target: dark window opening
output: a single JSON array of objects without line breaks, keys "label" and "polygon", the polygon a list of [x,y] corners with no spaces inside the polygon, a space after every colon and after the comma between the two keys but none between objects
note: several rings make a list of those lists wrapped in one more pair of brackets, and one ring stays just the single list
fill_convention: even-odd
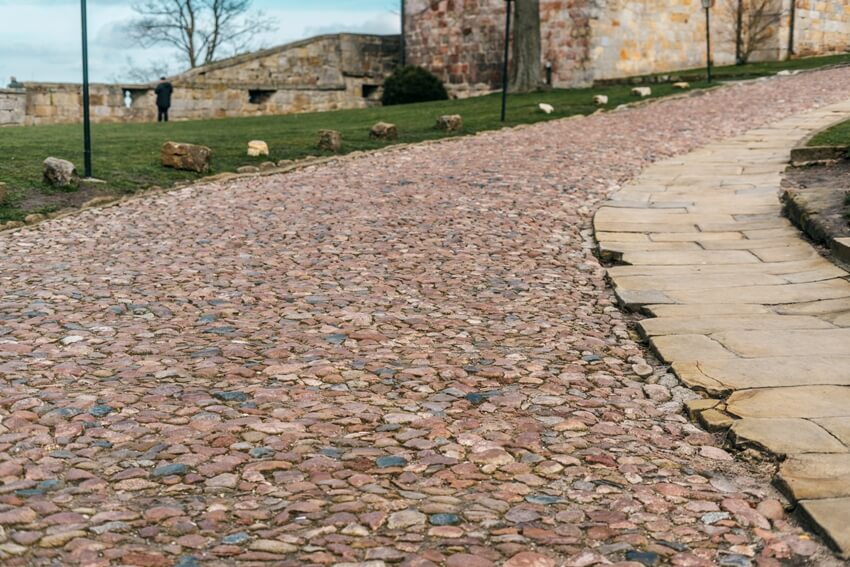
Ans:
[{"label": "dark window opening", "polygon": [[152,91],[152,89],[129,88],[124,90],[124,101],[125,107],[130,108],[134,107],[140,101],[147,103],[146,99]]},{"label": "dark window opening", "polygon": [[249,90],[249,103],[254,104],[262,104],[267,103],[276,92],[275,90],[263,90],[255,89],[253,90]]},{"label": "dark window opening", "polygon": [[367,98],[365,99],[371,98],[375,95],[380,87],[377,85],[371,85],[363,84],[362,87],[362,98]]}]

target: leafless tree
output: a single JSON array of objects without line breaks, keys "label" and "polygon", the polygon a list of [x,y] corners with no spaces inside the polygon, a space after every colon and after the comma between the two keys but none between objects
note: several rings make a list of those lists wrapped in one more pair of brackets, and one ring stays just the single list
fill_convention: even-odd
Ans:
[{"label": "leafless tree", "polygon": [[540,0],[515,0],[516,27],[513,33],[512,54],[513,64],[511,74],[511,89],[516,92],[528,92],[538,89],[541,84],[541,41]]},{"label": "leafless tree", "polygon": [[129,24],[129,34],[144,47],[160,44],[170,45],[177,49],[190,68],[210,63],[223,56],[237,54],[250,50],[257,35],[275,29],[275,25],[268,20],[262,11],[251,11],[252,0],[144,0],[132,6],[139,16]]},{"label": "leafless tree", "polygon": [[113,77],[113,82],[117,83],[124,82],[147,83],[153,82],[163,76],[167,76],[171,73],[170,65],[166,62],[153,62],[146,65],[137,63],[132,57],[126,57],[126,67],[122,74]]},{"label": "leafless tree", "polygon": [[736,63],[740,65],[747,63],[756,52],[765,48],[771,40],[775,39],[782,16],[781,0],[736,0],[736,2],[728,4],[734,11],[733,20],[735,24]]}]

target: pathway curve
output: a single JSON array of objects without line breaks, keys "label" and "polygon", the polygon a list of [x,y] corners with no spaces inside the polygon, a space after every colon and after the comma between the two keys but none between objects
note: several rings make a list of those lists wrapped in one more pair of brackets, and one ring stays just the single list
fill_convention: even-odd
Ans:
[{"label": "pathway curve", "polygon": [[732,441],[741,448],[758,447],[783,458],[777,482],[788,496],[799,503],[800,510],[846,557],[850,557],[850,283],[848,273],[822,257],[780,213],[779,184],[793,146],[809,134],[850,116],[850,101],[805,113],[652,166],[615,195],[595,216],[596,236],[603,254],[629,265],[609,269],[619,301],[633,309],[642,309],[653,317],[638,323],[642,333],[682,381],[712,397],[690,403],[692,412],[711,430],[730,430]]},{"label": "pathway curve", "polygon": [[591,215],[617,184],[635,176],[650,163],[847,96],[850,73],[841,69],[740,85],[696,97],[346,160],[279,176],[205,185],[154,195],[0,235],[0,560],[4,567],[70,565],[102,566],[363,565],[535,567],[644,564],[774,566],[783,561],[827,566],[835,559],[786,515],[762,465],[737,462],[682,414],[683,401],[697,397],[643,351],[593,255]]}]

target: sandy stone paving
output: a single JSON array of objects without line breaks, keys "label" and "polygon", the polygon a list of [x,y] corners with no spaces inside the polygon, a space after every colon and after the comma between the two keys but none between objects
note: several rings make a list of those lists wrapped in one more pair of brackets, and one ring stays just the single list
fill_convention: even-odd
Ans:
[{"label": "sandy stone paving", "polygon": [[142,566],[253,565],[568,566],[832,564],[833,559],[818,542],[789,520],[767,480],[772,467],[740,464],[682,414],[682,402],[694,396],[660,366],[651,366],[605,284],[605,273],[592,254],[591,215],[611,190],[653,161],[821,104],[842,100],[850,90],[850,72],[841,69],[748,84],[689,99],[376,155],[285,175],[189,188],[0,235],[0,552],[3,565],[131,565]]},{"label": "sandy stone paving", "polygon": [[843,557],[850,559],[850,316],[850,274],[820,255],[784,216],[776,198],[792,148],[804,138],[850,116],[849,100],[807,112],[650,166],[597,211],[593,222],[602,255],[618,256],[627,265],[612,267],[608,273],[621,303],[654,316],[639,323],[639,329],[681,381],[714,397],[687,406],[709,430],[727,430],[737,447],[758,447],[782,459],[776,481],[810,523],[814,524]]}]

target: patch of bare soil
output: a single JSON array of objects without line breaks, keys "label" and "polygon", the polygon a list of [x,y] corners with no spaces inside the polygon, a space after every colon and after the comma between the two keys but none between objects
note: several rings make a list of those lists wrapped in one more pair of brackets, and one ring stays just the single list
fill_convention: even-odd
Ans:
[{"label": "patch of bare soil", "polygon": [[808,234],[811,239],[821,244],[827,245],[835,238],[850,236],[850,176],[850,160],[843,160],[832,164],[790,168],[786,171],[783,186],[785,191],[782,197],[788,217]]},{"label": "patch of bare soil", "polygon": [[787,216],[815,241],[826,246],[835,238],[850,237],[850,160],[842,160],[834,164],[789,168],[783,183],[783,200]]},{"label": "patch of bare soil", "polygon": [[103,184],[90,184],[84,183],[74,190],[53,190],[31,191],[18,203],[20,210],[28,212],[45,211],[51,211],[69,208],[79,208],[85,203],[95,198],[103,196],[115,196],[115,191],[109,189]]}]

